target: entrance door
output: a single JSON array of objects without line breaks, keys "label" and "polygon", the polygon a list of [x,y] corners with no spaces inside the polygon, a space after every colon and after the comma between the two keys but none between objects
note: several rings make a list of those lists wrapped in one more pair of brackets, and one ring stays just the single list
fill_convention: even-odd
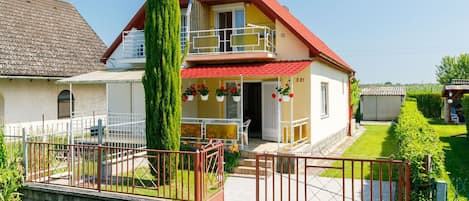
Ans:
[{"label": "entrance door", "polygon": [[278,121],[278,116],[280,112],[278,109],[278,100],[271,98],[271,94],[276,90],[277,82],[262,82],[262,112],[263,110],[262,117],[262,139],[270,141],[278,141],[278,136],[280,132],[278,129],[279,122]]},{"label": "entrance door", "polygon": [[244,121],[251,119],[251,122],[249,126],[248,137],[251,138],[262,138],[262,109],[261,105],[262,105],[261,83],[243,83],[243,111]]}]

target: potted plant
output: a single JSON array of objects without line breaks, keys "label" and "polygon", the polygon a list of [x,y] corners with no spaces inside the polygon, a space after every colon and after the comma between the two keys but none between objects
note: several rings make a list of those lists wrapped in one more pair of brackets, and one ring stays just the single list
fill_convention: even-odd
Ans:
[{"label": "potted plant", "polygon": [[[290,81],[288,81],[285,85],[285,87],[276,87],[277,92],[279,95],[279,102],[285,101],[283,102],[289,102],[290,100],[290,99],[294,97],[294,95],[291,91],[289,84]],[[275,93],[271,96],[275,99],[277,97]]]},{"label": "potted plant", "polygon": [[209,90],[207,86],[203,84],[197,86],[198,90],[198,91],[200,95],[202,101],[206,101],[208,100],[208,96]]},{"label": "potted plant", "polygon": [[185,89],[184,93],[182,94],[183,96],[183,100],[184,102],[188,101],[192,101],[194,97],[197,93],[197,92],[196,88],[194,84],[191,85]]},{"label": "potted plant", "polygon": [[223,86],[222,86],[216,89],[216,98],[218,102],[222,102],[224,101],[224,97],[226,96],[228,92],[226,88]]},{"label": "potted plant", "polygon": [[241,98],[240,94],[241,95],[240,83],[239,85],[238,83],[237,87],[234,87],[230,89],[230,92],[234,102],[239,102]]}]

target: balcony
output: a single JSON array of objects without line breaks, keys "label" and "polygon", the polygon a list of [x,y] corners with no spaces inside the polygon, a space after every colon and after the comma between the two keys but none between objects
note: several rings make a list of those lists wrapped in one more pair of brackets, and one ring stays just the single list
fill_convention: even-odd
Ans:
[{"label": "balcony", "polygon": [[[272,60],[275,56],[275,32],[268,27],[254,26],[253,27],[233,28],[194,31],[186,32],[182,28],[181,39],[181,48],[184,50],[189,45],[188,54],[186,58],[186,62],[191,63],[201,63],[223,61],[264,60]],[[122,54],[120,60],[126,63],[145,63],[145,47],[144,34],[143,30],[131,30],[122,33],[123,42],[122,45]],[[191,41],[187,43],[187,38]]]}]

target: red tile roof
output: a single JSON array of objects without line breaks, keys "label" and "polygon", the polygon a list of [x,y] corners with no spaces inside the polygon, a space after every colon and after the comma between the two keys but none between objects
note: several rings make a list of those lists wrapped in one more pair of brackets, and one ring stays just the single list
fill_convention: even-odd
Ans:
[{"label": "red tile roof", "polygon": [[186,68],[181,70],[181,74],[182,78],[204,78],[227,77],[231,77],[248,76],[252,77],[253,76],[265,77],[270,76],[292,76],[297,74],[309,66],[313,61],[282,61],[280,62],[254,63],[246,64],[237,64],[215,65],[198,66],[194,67]]}]

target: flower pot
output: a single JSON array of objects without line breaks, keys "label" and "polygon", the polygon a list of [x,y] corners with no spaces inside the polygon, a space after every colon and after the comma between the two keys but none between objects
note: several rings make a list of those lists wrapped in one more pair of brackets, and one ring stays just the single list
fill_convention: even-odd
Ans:
[{"label": "flower pot", "polygon": [[234,102],[239,102],[241,98],[240,96],[232,96]]},{"label": "flower pot", "polygon": [[187,95],[187,101],[193,101],[194,97],[193,95]]},{"label": "flower pot", "polygon": [[289,102],[291,98],[290,97],[289,95],[282,95],[283,102]]},{"label": "flower pot", "polygon": [[202,101],[207,101],[208,100],[208,96],[210,95],[206,94],[208,95],[200,95]]},{"label": "flower pot", "polygon": [[216,96],[217,101],[219,102],[223,102],[224,100],[224,96]]}]

